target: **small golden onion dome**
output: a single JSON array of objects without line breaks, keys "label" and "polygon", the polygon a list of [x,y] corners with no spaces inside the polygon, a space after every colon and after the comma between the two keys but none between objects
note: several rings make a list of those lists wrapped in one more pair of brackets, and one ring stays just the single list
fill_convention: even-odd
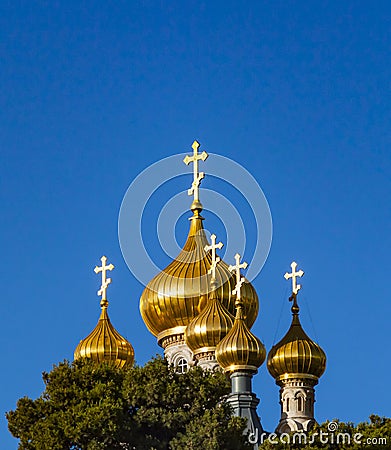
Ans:
[{"label": "small golden onion dome", "polygon": [[234,318],[221,303],[218,297],[215,283],[210,287],[213,289],[210,295],[206,306],[202,312],[190,322],[185,331],[185,340],[187,345],[195,355],[210,351],[214,351],[217,345],[225,335],[229,332],[233,325]]},{"label": "small golden onion dome", "polygon": [[245,371],[254,372],[262,365],[266,357],[266,351],[262,342],[250,331],[245,322],[243,315],[243,309],[241,304],[238,304],[234,325],[230,331],[220,342],[216,348],[216,359],[225,372]]},{"label": "small golden onion dome", "polygon": [[101,314],[98,323],[93,331],[84,339],[80,341],[74,353],[74,360],[85,357],[89,358],[97,362],[101,362],[105,361],[114,363],[116,367],[120,368],[133,365],[134,361],[134,350],[131,344],[117,332],[111,323],[107,311],[107,301],[102,307]]},{"label": "small golden onion dome", "polygon": [[296,296],[294,293],[290,299],[294,301],[291,309],[293,314],[291,326],[286,334],[279,343],[273,346],[268,355],[267,366],[271,375],[278,381],[284,378],[288,378],[305,375],[309,377],[318,379],[324,372],[326,367],[326,357],[325,353],[319,345],[309,338],[302,328],[299,318],[299,309],[297,302]]},{"label": "small golden onion dome", "polygon": [[[167,336],[174,334],[183,334],[187,325],[205,308],[210,290],[208,271],[212,263],[211,251],[206,252],[205,247],[208,243],[202,223],[203,219],[200,215],[202,209],[201,204],[192,204],[193,216],[190,220],[190,228],[186,243],[176,259],[150,281],[142,293],[140,300],[140,310],[143,320],[148,328],[158,339],[159,343]],[[223,305],[232,315],[235,311],[235,298],[232,294],[236,282],[234,277],[228,269],[228,265],[222,260],[216,268],[216,280],[218,285],[217,294]],[[247,325],[251,326],[257,317],[259,305],[258,298],[254,287],[247,281],[242,288],[242,298],[244,302],[244,314]]]}]

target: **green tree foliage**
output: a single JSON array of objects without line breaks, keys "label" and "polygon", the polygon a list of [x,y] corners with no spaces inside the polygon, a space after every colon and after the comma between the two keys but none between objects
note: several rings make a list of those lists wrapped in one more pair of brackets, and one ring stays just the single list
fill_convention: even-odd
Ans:
[{"label": "green tree foliage", "polygon": [[391,449],[391,419],[375,415],[371,415],[368,422],[359,423],[356,427],[352,422],[344,423],[336,419],[331,423],[328,421],[320,425],[315,425],[313,429],[306,435],[297,433],[285,434],[278,436],[270,436],[264,440],[263,444],[259,446],[259,450],[312,450],[327,449],[350,450],[366,449],[387,450]]},{"label": "green tree foliage", "polygon": [[20,399],[15,410],[7,413],[9,431],[20,440],[18,449],[35,450],[89,450],[112,449],[160,450],[171,449],[235,450],[249,448],[243,433],[245,425],[243,419],[233,418],[228,405],[219,403],[220,398],[229,392],[230,384],[222,373],[209,373],[196,368],[184,374],[177,374],[162,358],[157,357],[142,367],[119,369],[107,364],[96,364],[88,360],[80,360],[72,363],[64,362],[54,367],[50,373],[42,373],[46,389],[36,401],[26,397]]}]

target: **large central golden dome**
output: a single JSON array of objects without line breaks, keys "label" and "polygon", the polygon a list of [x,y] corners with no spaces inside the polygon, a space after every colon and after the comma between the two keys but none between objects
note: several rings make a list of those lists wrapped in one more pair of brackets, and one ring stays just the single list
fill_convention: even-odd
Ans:
[{"label": "large central golden dome", "polygon": [[[186,327],[192,319],[199,315],[205,306],[210,292],[210,281],[208,273],[211,266],[212,259],[210,251],[206,252],[205,247],[208,243],[202,223],[203,219],[200,215],[202,208],[200,203],[192,204],[193,215],[190,220],[190,228],[186,243],[176,259],[150,281],[142,293],[140,300],[140,312],[145,323],[151,333],[158,337],[159,341],[164,337],[174,334],[184,333]],[[228,269],[228,265],[222,260],[218,265],[216,271],[216,280],[218,287],[218,295],[226,309],[234,316],[235,310],[235,296],[231,294],[235,286],[235,278]],[[257,317],[259,305],[258,298],[254,287],[247,281],[242,288],[242,297],[244,305],[244,314],[247,325],[251,327]]]}]

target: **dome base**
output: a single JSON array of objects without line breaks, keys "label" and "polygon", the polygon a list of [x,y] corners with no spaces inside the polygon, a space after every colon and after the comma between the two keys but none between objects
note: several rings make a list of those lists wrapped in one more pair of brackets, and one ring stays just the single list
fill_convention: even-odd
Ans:
[{"label": "dome base", "polygon": [[184,335],[186,329],[185,325],[172,328],[168,329],[158,334],[157,337],[158,345],[165,349],[172,345],[176,345],[181,344],[185,342]]},{"label": "dome base", "polygon": [[216,359],[215,352],[215,347],[205,347],[201,349],[194,354],[194,358],[195,358],[197,362],[196,364],[204,370],[216,372],[214,371],[221,371],[222,369]]},{"label": "dome base", "polygon": [[287,383],[288,383],[292,382],[296,380],[300,382],[304,381],[302,380],[307,380],[307,383],[310,384],[312,383],[312,387],[319,383],[318,382],[318,377],[315,376],[310,374],[294,373],[286,373],[276,378],[276,384],[280,385],[281,386]]},{"label": "dome base", "polygon": [[224,372],[228,373],[237,372],[243,372],[248,373],[255,374],[258,372],[258,368],[257,366],[249,365],[232,365],[225,368],[224,367]]}]

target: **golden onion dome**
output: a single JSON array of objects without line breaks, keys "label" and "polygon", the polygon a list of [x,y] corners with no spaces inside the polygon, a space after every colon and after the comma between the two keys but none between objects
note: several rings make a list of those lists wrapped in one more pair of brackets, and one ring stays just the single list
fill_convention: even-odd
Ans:
[{"label": "golden onion dome", "polygon": [[74,353],[74,359],[84,358],[89,358],[97,362],[101,362],[105,361],[114,363],[116,367],[120,368],[133,365],[134,361],[134,350],[131,344],[117,332],[111,323],[107,311],[108,301],[102,303],[102,311],[98,323],[93,331],[84,339],[80,341]]},{"label": "golden onion dome", "polygon": [[245,371],[256,372],[258,368],[262,365],[266,357],[266,351],[263,344],[249,329],[244,319],[242,306],[239,302],[237,309],[234,325],[230,331],[220,342],[216,348],[216,359],[225,372]]},{"label": "golden onion dome", "polygon": [[268,355],[267,366],[270,373],[277,381],[283,378],[295,377],[299,375],[317,379],[324,373],[326,366],[326,357],[325,353],[319,345],[309,338],[302,328],[299,318],[299,308],[297,304],[297,299],[294,293],[290,299],[294,301],[291,309],[293,314],[291,326],[286,334],[279,343],[273,346]]},{"label": "golden onion dome", "polygon": [[[140,312],[145,323],[151,333],[158,337],[159,344],[167,336],[174,334],[183,334],[187,325],[205,308],[210,291],[210,286],[208,274],[212,260],[211,251],[205,251],[205,247],[208,243],[202,223],[203,219],[200,214],[202,208],[200,203],[193,203],[192,207],[193,215],[190,220],[190,228],[186,243],[176,259],[150,281],[142,293],[140,300]],[[235,297],[231,294],[235,286],[235,278],[228,269],[228,265],[222,260],[216,269],[217,293],[223,306],[233,315],[235,310]],[[254,322],[257,316],[259,306],[258,297],[254,288],[250,283],[246,282],[242,290],[242,298],[244,302],[244,314],[246,323],[250,327]]]},{"label": "golden onion dome", "polygon": [[217,345],[225,335],[229,332],[233,325],[234,318],[221,303],[216,292],[216,285],[214,282],[211,287],[213,289],[206,305],[202,312],[190,322],[186,328],[185,335],[185,340],[187,345],[195,355],[210,351],[214,351]]}]

